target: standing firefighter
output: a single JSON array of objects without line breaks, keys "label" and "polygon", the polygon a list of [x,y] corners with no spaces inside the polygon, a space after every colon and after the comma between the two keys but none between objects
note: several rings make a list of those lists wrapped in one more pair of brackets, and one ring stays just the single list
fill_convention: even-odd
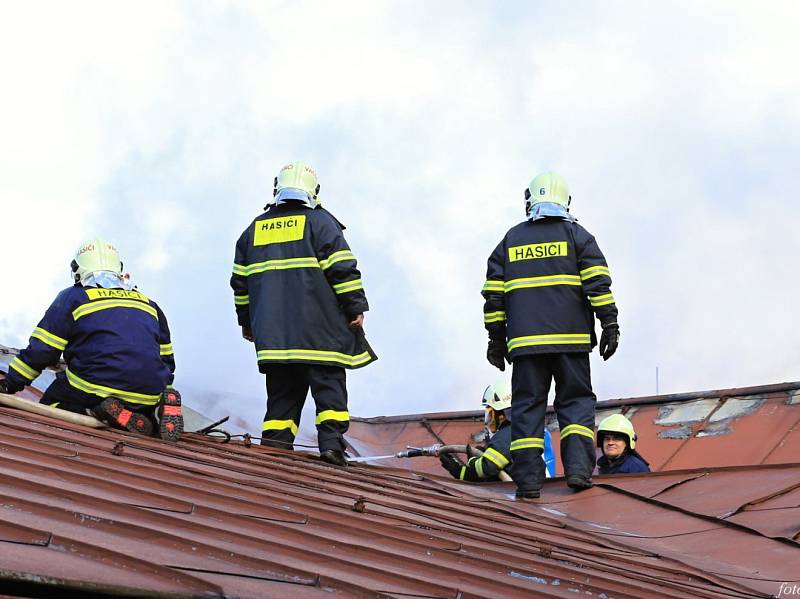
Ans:
[{"label": "standing firefighter", "polygon": [[231,284],[239,323],[244,338],[254,342],[260,371],[266,375],[267,409],[263,425],[262,444],[291,448],[299,425],[302,408],[310,388],[316,404],[318,441],[321,457],[332,464],[346,466],[344,436],[349,424],[345,368],[361,368],[376,359],[363,334],[364,313],[369,309],[356,259],[342,235],[344,227],[319,204],[317,174],[303,162],[295,162],[282,168],[274,183],[273,197],[265,208],[266,212],[255,219],[242,234],[237,243]]},{"label": "standing firefighter", "polygon": [[568,211],[571,200],[565,180],[552,171],[535,177],[525,192],[527,219],[509,230],[488,260],[487,279],[482,292],[485,299],[484,320],[489,336],[487,360],[502,371],[506,361],[513,362],[512,386],[513,390],[511,451],[518,498],[538,498],[546,474],[542,459],[546,405],[552,378],[556,385],[555,407],[560,429],[561,458],[568,486],[576,490],[589,489],[595,461],[594,430],[595,396],[591,388],[589,353],[597,343],[594,331],[593,314],[602,324],[600,352],[605,361],[616,351],[619,339],[616,307],[610,289],[611,280],[606,262],[595,240]]},{"label": "standing firefighter", "polygon": [[41,403],[82,414],[89,413],[113,426],[146,435],[155,434],[152,417],[157,417],[160,437],[176,442],[183,430],[180,395],[171,386],[175,364],[169,330],[165,316],[156,303],[140,292],[129,288],[122,274],[122,263],[116,248],[104,239],[92,239],[79,248],[71,265],[74,285],[60,292],[31,335],[29,345],[10,362],[8,375],[0,389],[13,394],[31,383],[45,367],[56,364],[63,353],[67,368],[58,374],[41,399]]}]

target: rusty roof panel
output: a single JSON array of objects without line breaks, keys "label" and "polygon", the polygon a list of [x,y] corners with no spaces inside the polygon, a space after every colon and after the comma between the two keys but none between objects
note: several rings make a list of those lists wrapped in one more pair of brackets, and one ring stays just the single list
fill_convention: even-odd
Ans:
[{"label": "rusty roof panel", "polygon": [[[0,590],[13,576],[41,592],[41,585],[130,596],[322,597],[504,597],[706,597],[758,597],[777,594],[780,582],[795,582],[799,546],[794,540],[800,465],[694,469],[635,476],[597,477],[598,486],[579,495],[567,489],[562,479],[548,479],[541,501],[514,502],[512,484],[469,485],[443,475],[436,459],[430,474],[406,469],[424,460],[395,460],[392,466],[331,467],[312,456],[189,434],[176,445],[106,429],[92,429],[0,407],[0,547],[16,548],[0,552]],[[473,417],[451,420],[430,415],[423,423],[400,419],[378,425],[354,421],[366,434],[357,438],[365,450],[380,447],[388,454],[393,445],[430,445],[439,439],[464,443],[480,425]],[[635,410],[633,417],[656,420],[661,406],[646,403],[613,408]],[[752,417],[777,397],[773,393],[750,414],[725,417],[723,423]],[[783,395],[786,409],[800,409]],[[683,423],[652,426],[668,430]],[[705,439],[690,437],[700,449]]]}]

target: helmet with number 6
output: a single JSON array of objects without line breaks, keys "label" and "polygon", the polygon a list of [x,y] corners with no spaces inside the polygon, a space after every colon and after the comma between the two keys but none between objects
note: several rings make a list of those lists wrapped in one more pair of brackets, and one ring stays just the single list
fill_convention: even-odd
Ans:
[{"label": "helmet with number 6", "polygon": [[567,184],[565,179],[553,171],[549,171],[535,177],[530,183],[528,187],[525,191],[525,197],[526,215],[530,213],[532,208],[537,204],[546,202],[556,204],[568,211],[571,202],[571,198]]}]

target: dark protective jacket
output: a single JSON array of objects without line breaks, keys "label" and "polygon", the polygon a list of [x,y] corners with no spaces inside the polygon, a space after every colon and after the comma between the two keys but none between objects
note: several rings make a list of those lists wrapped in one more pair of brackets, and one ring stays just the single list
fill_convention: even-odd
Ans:
[{"label": "dark protective jacket", "polygon": [[599,474],[612,474],[639,473],[650,472],[649,463],[640,455],[634,450],[626,450],[623,455],[613,461],[608,459],[605,455],[601,456],[597,461]]},{"label": "dark protective jacket", "polygon": [[487,279],[482,291],[484,298],[484,322],[491,340],[505,340],[512,360],[518,355],[544,353],[589,352],[597,343],[594,331],[593,313],[604,327],[617,321],[617,309],[610,289],[611,279],[605,259],[594,238],[579,224],[558,218],[546,218],[536,221],[524,221],[508,231],[488,260]]},{"label": "dark protective jacket", "polygon": [[251,328],[255,341],[258,362],[261,370],[274,363],[301,363],[360,368],[376,359],[362,332],[352,330],[348,324],[352,317],[369,309],[356,259],[343,236],[343,226],[324,208],[311,209],[299,203],[293,202],[270,208],[252,222],[237,241],[231,285],[239,324]]},{"label": "dark protective jacket", "polygon": [[10,362],[8,378],[10,392],[18,391],[35,379],[45,367],[56,364],[62,354],[67,365],[66,380],[75,389],[101,397],[112,396],[130,403],[156,405],[164,388],[172,383],[175,364],[168,325],[164,314],[155,302],[138,291],[85,287],[77,284],[60,292],[33,332],[28,346]]}]

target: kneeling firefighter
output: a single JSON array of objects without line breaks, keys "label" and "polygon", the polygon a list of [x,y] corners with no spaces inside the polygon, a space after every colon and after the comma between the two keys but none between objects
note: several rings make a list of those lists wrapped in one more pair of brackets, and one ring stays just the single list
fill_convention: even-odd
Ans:
[{"label": "kneeling firefighter", "polygon": [[[0,381],[0,392],[16,393],[37,378],[43,369],[56,364],[63,353],[67,368],[58,374],[41,398],[40,403],[81,414],[90,414],[110,425],[145,435],[160,435],[164,440],[177,441],[183,430],[180,394],[171,387],[175,364],[169,328],[165,316],[155,301],[129,286],[122,272],[123,265],[117,249],[106,240],[95,238],[81,245],[71,263],[73,285],[59,293],[31,335],[29,343],[10,363],[7,379]],[[152,418],[157,418],[157,432]]]},{"label": "kneeling firefighter", "polygon": [[[498,480],[500,472],[510,469],[511,451],[511,412],[512,394],[510,382],[502,378],[486,388],[482,400],[482,404],[485,410],[484,422],[489,442],[481,457],[470,457],[465,466],[452,454],[440,454],[440,463],[455,478],[472,482],[486,482]],[[555,473],[555,458],[551,443],[549,431],[545,430],[545,438],[543,459],[545,463],[547,476],[552,477]]]}]

